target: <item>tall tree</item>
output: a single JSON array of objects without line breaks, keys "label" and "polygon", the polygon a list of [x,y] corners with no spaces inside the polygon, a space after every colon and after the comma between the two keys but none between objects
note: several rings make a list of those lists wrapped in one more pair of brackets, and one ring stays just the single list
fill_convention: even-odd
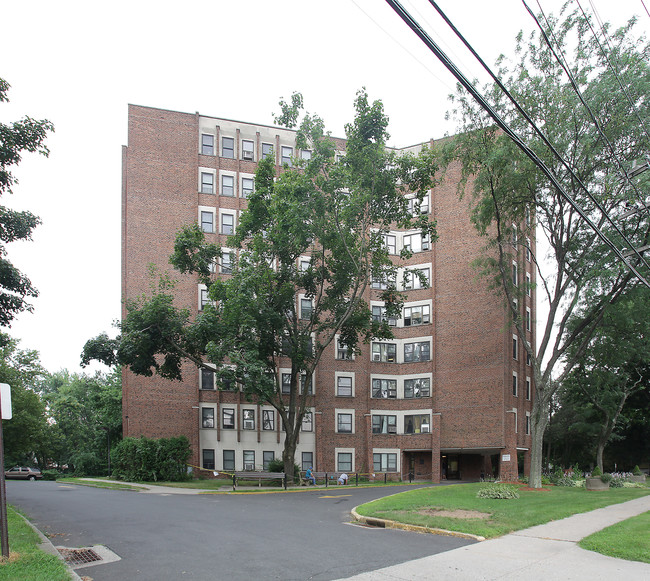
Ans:
[{"label": "tall tree", "polygon": [[[241,249],[229,278],[215,279],[211,265],[222,256],[221,249],[207,242],[197,225],[185,227],[178,235],[171,263],[182,273],[197,274],[213,301],[192,321],[188,312],[174,306],[173,291],[164,280],[153,297],[129,304],[120,339],[112,342],[104,335],[86,344],[84,360],[94,357],[127,365],[134,373],[180,379],[183,359],[215,371],[222,385],[238,382],[247,397],[275,407],[285,433],[283,459],[286,473],[293,474],[295,449],[302,421],[311,404],[311,379],[325,349],[338,337],[352,354],[362,341],[393,336],[387,321],[373,321],[366,297],[372,279],[383,281],[386,317],[397,316],[404,298],[397,290],[398,265],[384,243],[384,235],[393,227],[418,229],[435,240],[435,225],[424,215],[410,212],[405,192],[414,192],[418,204],[431,186],[435,168],[433,152],[426,150],[418,156],[397,156],[386,148],[388,120],[379,101],[370,102],[365,91],[359,92],[355,101],[356,117],[346,128],[345,156],[339,155],[319,116],[305,114],[297,132],[297,148],[312,151],[311,159],[285,166],[278,176],[271,159],[259,163],[254,190],[228,247]],[[291,127],[297,123],[302,105],[302,97],[295,93],[290,104],[281,101],[282,113],[277,121]],[[280,381],[280,368],[291,368],[289,393],[284,393]],[[421,278],[421,273],[402,269],[400,276]],[[410,251],[403,251],[400,259],[409,258]]]},{"label": "tall tree", "polygon": [[[16,315],[25,310],[31,310],[28,300],[38,294],[28,278],[15,267],[7,258],[6,244],[19,240],[31,239],[32,230],[40,223],[39,218],[27,211],[17,211],[0,205],[0,326],[8,326]],[[12,186],[17,185],[17,180],[11,172],[12,167],[19,163],[23,152],[36,152],[46,156],[50,153],[44,143],[48,131],[53,131],[53,125],[47,120],[35,120],[29,117],[9,124],[0,123],[0,196],[12,193]],[[7,93],[10,85],[0,77],[0,102],[8,102]]]},{"label": "tall tree", "polygon": [[[454,113],[460,121],[460,132],[452,145],[451,158],[461,161],[464,179],[460,191],[472,190],[475,197],[474,222],[488,241],[488,251],[479,264],[483,273],[493,278],[497,291],[502,294],[533,366],[535,396],[531,418],[532,438],[530,483],[537,488],[541,486],[543,436],[549,420],[549,405],[559,382],[578,364],[608,305],[614,303],[635,278],[586,223],[585,215],[621,247],[623,234],[638,248],[648,244],[650,228],[647,211],[629,214],[629,209],[639,203],[638,192],[648,185],[648,172],[631,178],[629,170],[635,160],[643,160],[648,151],[648,138],[639,119],[647,124],[650,103],[645,97],[650,90],[649,48],[645,40],[632,36],[633,21],[609,35],[610,47],[605,54],[581,14],[563,12],[561,19],[549,18],[554,40],[563,53],[571,52],[570,71],[589,108],[584,107],[571,83],[539,34],[533,33],[525,40],[521,32],[516,43],[517,61],[510,64],[500,59],[498,74],[519,103],[563,157],[573,173],[552,153],[496,85],[488,85],[483,92],[491,97],[492,106],[527,143],[581,209],[582,215],[538,168],[514,143],[493,125],[492,119],[461,91],[455,98]],[[541,332],[537,348],[527,340],[525,325],[513,299],[534,291],[520,278],[513,283],[512,262],[525,262],[528,239],[536,240],[541,253],[531,257],[536,272],[536,293],[548,303],[547,319],[536,321]],[[589,112],[596,112],[601,135]],[[620,232],[605,218],[609,214]],[[630,260],[639,267],[639,260],[633,256]],[[630,97],[628,101],[619,82]]]},{"label": "tall tree", "polygon": [[644,287],[634,289],[605,311],[602,324],[598,328],[585,350],[584,355],[566,378],[563,386],[561,402],[575,409],[582,409],[581,413],[595,428],[594,446],[596,463],[603,471],[603,452],[624,413],[625,406],[631,396],[637,392],[648,389],[650,382],[650,320],[647,315],[650,310],[650,291]]},{"label": "tall tree", "polygon": [[38,394],[39,386],[44,380],[46,372],[41,366],[38,351],[18,349],[18,342],[0,333],[0,382],[11,385],[12,411],[12,419],[3,422],[3,438],[6,464],[31,463],[37,458],[40,466],[44,466],[44,462],[47,456],[47,442],[48,421],[45,403]]}]

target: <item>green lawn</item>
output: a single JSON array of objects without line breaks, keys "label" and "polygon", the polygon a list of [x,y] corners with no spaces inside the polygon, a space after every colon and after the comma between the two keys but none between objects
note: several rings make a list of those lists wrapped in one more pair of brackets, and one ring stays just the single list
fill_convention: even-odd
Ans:
[{"label": "green lawn", "polygon": [[[491,538],[579,513],[630,500],[650,493],[649,488],[618,488],[600,492],[587,491],[583,488],[549,487],[547,491],[529,491],[521,489],[519,499],[506,500],[476,499],[476,492],[485,484],[473,483],[426,488],[400,493],[359,506],[357,510],[360,515],[392,520],[403,523],[472,534]],[[441,509],[451,514],[440,516]]]},{"label": "green lawn", "polygon": [[587,537],[579,542],[579,546],[584,549],[594,551],[608,556],[641,562],[650,563],[650,511],[636,517],[630,518]]},{"label": "green lawn", "polygon": [[57,478],[57,483],[62,484],[73,484],[93,487],[126,490],[141,490],[144,488],[126,484],[118,483],[95,479],[96,480],[85,480],[73,477],[65,477],[63,478]]},{"label": "green lawn", "polygon": [[15,510],[8,506],[8,527],[10,556],[7,562],[0,563],[0,580],[14,581],[18,580],[41,581],[64,581],[72,579],[69,572],[62,560],[55,556],[44,552],[39,547],[41,539]]}]

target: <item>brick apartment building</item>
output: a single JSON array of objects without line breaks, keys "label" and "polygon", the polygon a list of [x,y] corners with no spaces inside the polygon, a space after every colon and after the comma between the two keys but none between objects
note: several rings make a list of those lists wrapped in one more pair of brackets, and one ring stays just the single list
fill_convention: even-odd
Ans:
[{"label": "brick apartment building", "polygon": [[[482,473],[514,478],[519,464],[528,472],[532,399],[532,369],[502,300],[493,293],[470,265],[484,245],[470,222],[467,201],[457,196],[459,168],[451,167],[442,185],[436,187],[415,211],[428,214],[438,222],[439,241],[432,245],[417,232],[391,232],[386,241],[398,253],[407,244],[414,253],[408,264],[427,273],[430,287],[421,289],[416,279],[407,290],[402,317],[394,322],[394,339],[361,346],[362,354],[352,358],[336,343],[325,353],[314,376],[313,406],[302,425],[295,461],[318,470],[413,475],[417,479],[478,478]],[[257,161],[268,154],[275,157],[278,170],[294,156],[309,155],[296,149],[293,130],[139,106],[129,106],[128,146],[123,147],[122,236],[122,298],[129,299],[150,292],[149,264],[170,272],[169,258],[178,228],[199,221],[208,239],[226,247],[253,186]],[[185,434],[193,446],[191,464],[211,470],[262,469],[272,458],[282,458],[283,434],[277,414],[271,406],[248,402],[238,391],[217,389],[213,375],[186,363],[181,383],[123,372],[123,436],[167,437]],[[196,278],[175,274],[177,303],[198,313],[207,297]],[[520,244],[512,276],[521,283],[534,282],[535,274],[526,245]],[[521,297],[518,307],[527,326],[527,338],[534,346],[535,290]],[[381,306],[371,288],[367,297],[375,316],[381,316]],[[221,266],[221,276],[228,276],[227,253]],[[418,152],[422,144],[404,150]],[[344,150],[344,141],[337,139],[337,147]]]}]

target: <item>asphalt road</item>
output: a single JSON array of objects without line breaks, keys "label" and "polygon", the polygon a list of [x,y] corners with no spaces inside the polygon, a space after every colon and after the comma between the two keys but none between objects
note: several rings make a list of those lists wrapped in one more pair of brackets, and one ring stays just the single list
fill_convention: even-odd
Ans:
[{"label": "asphalt road", "polygon": [[324,580],[338,579],[456,548],[474,542],[450,537],[420,534],[397,530],[370,528],[350,524],[350,509],[375,498],[402,491],[407,487],[371,488],[338,487],[292,493],[241,495],[161,495],[60,484],[55,482],[7,482],[8,503],[20,508],[55,545],[74,548],[99,544],[107,546],[122,560],[76,570],[80,576],[89,575],[94,581],[199,579],[204,580]]}]

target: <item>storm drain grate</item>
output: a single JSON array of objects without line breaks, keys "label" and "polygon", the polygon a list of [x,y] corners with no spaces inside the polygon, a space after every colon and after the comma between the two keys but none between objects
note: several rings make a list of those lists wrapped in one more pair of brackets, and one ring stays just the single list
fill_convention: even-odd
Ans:
[{"label": "storm drain grate", "polygon": [[66,562],[72,566],[83,565],[103,560],[101,556],[97,554],[94,550],[86,548],[78,549],[70,549],[60,548],[59,551]]}]

